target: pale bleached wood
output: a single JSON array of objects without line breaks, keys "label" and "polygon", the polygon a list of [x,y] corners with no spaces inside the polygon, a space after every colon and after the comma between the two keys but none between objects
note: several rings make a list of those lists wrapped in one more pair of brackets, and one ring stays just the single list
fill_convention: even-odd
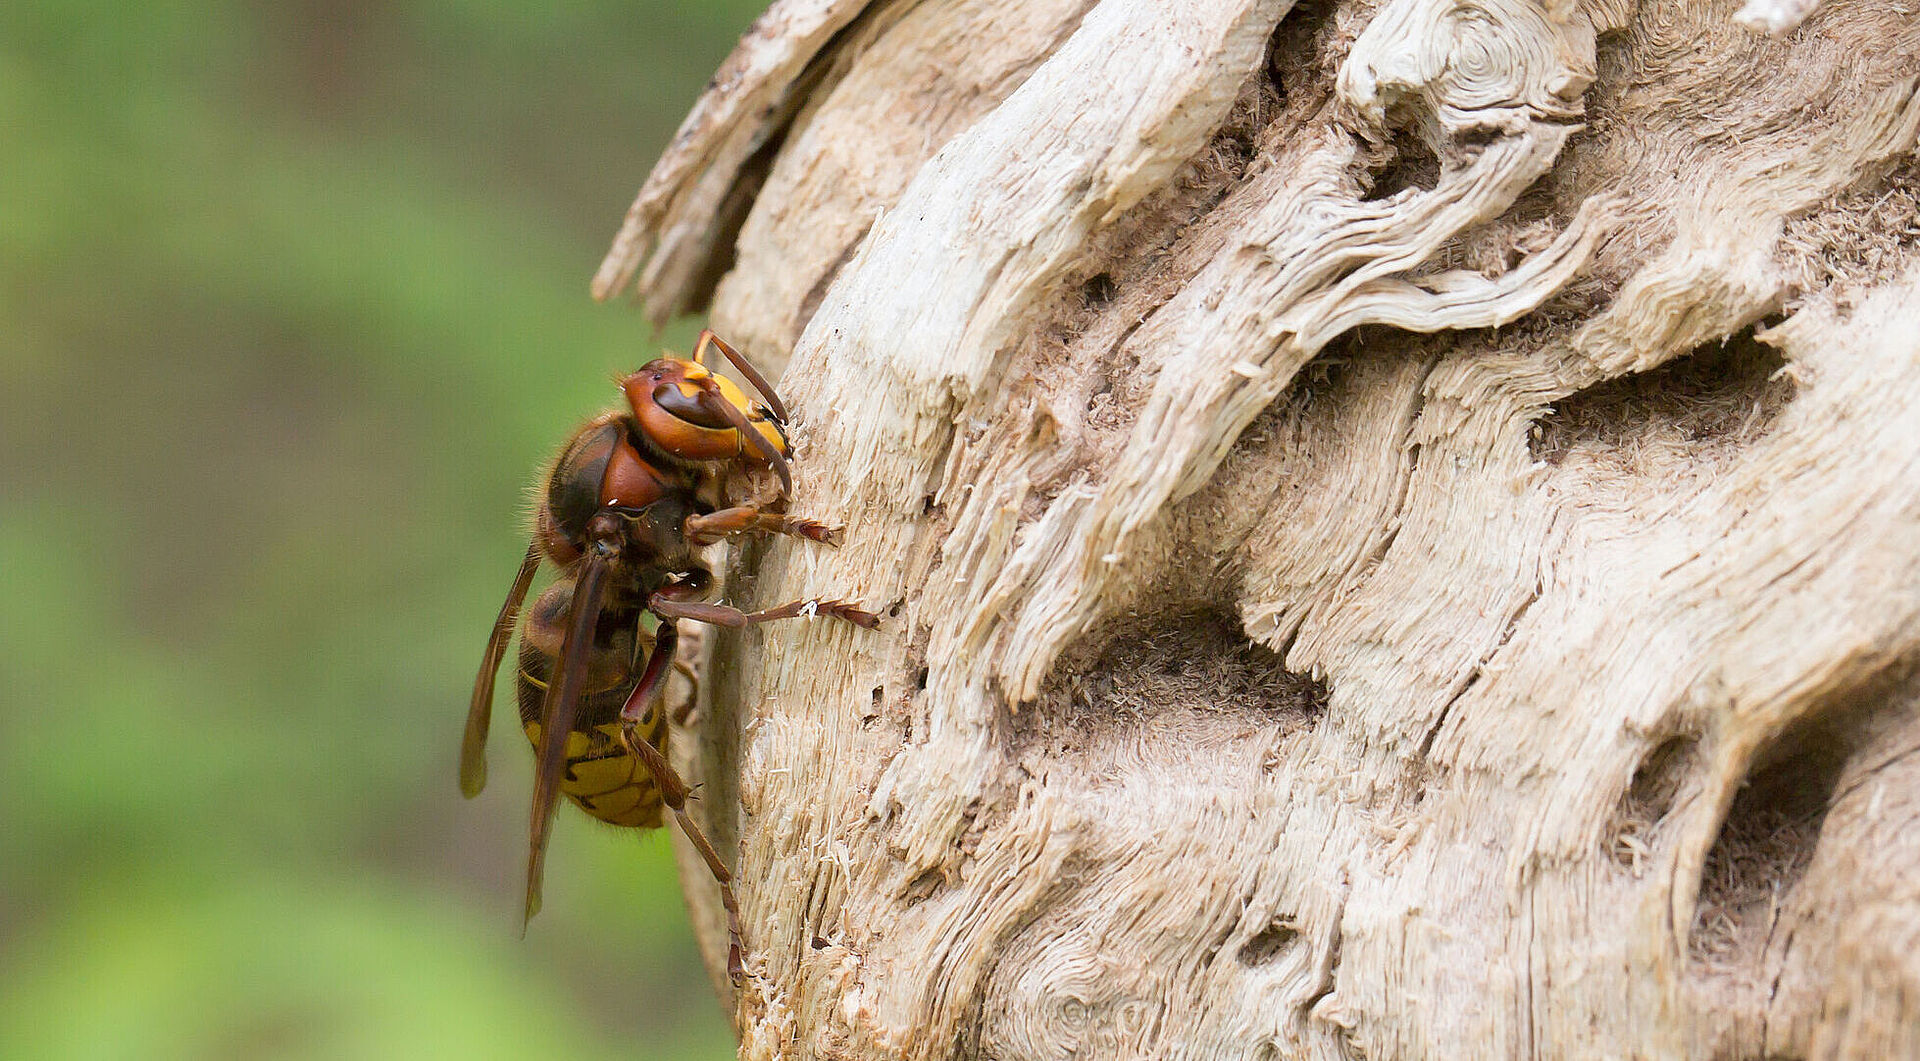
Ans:
[{"label": "pale bleached wood", "polygon": [[660,321],[701,298],[693,289],[715,253],[717,215],[750,175],[742,172],[752,156],[782,134],[800,100],[793,98],[822,49],[869,6],[870,0],[777,0],[755,22],[714,77],[638,193],[591,287],[596,298],[605,299],[635,285]]},{"label": "pale bleached wood", "polygon": [[1014,6],[995,0],[952,0],[943,3],[888,6],[889,19],[877,19],[857,46],[859,57],[828,92],[820,93],[800,119],[773,166],[761,194],[769,202],[808,202],[820,205],[802,226],[771,210],[751,214],[738,240],[736,261],[716,292],[713,326],[754,349],[769,351],[775,368],[781,366],[832,277],[883,210],[936,150],[1003,100],[1078,22],[1092,0],[1034,0]]},{"label": "pale bleached wood", "polygon": [[[784,98],[782,143],[714,295],[714,321],[784,373],[800,456],[799,514],[848,523],[842,551],[774,544],[741,551],[728,591],[737,601],[856,596],[890,616],[879,632],[794,623],[715,640],[701,743],[677,754],[705,784],[700,814],[739,867],[751,973],[734,1006],[751,1057],[1876,1057],[1920,1054],[1920,773],[1920,186],[1920,23],[1887,5],[1831,0],[1782,40],[1749,33],[1728,4],[1400,0],[1293,7],[1281,0],[928,1],[874,8],[827,44],[817,21],[795,34],[751,99]],[[610,259],[652,299],[699,300],[720,203],[679,149]],[[766,108],[730,103],[717,87],[710,143],[766,142]],[[686,875],[711,962],[720,944],[709,885]]]}]

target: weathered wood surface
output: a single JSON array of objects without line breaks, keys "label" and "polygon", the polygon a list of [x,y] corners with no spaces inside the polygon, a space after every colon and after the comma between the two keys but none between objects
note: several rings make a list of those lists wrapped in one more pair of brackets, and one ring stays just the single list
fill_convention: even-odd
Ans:
[{"label": "weathered wood surface", "polygon": [[[772,544],[735,557],[734,598],[859,597],[890,616],[878,632],[796,623],[715,639],[700,743],[680,742],[711,831],[739,865],[751,973],[735,1009],[746,1057],[1920,1057],[1920,167],[1920,16],[1878,0],[1772,3],[1764,13],[1724,3],[1486,0],[942,0],[826,3],[778,3],[749,36],[648,183],[597,284],[602,296],[635,289],[659,314],[710,302],[715,327],[776,368],[798,419],[800,514],[849,524],[840,552]],[[686,874],[711,956],[721,937],[709,880]]]}]

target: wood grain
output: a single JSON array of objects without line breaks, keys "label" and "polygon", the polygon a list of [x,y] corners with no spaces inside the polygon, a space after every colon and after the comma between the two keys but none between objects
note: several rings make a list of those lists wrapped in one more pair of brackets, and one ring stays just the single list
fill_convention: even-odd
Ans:
[{"label": "wood grain", "polygon": [[[1920,1057],[1920,473],[1919,22],[1883,4],[1829,0],[1777,39],[1743,28],[1731,3],[1193,0],[930,1],[816,6],[752,35],[729,67],[762,72],[715,88],[644,192],[602,274],[601,294],[637,287],[657,313],[711,299],[715,325],[772,364],[797,415],[798,515],[848,524],[841,551],[770,545],[734,557],[731,602],[850,597],[890,616],[878,632],[802,622],[714,636],[698,749],[681,742],[712,836],[737,859],[751,977],[734,1002],[745,1057]],[[741,158],[765,149],[758,195],[732,195]],[[686,874],[696,914],[717,901]]]}]

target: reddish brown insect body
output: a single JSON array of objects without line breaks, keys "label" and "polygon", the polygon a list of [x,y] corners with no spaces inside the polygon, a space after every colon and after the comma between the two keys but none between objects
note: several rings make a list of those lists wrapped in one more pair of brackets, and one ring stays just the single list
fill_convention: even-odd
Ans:
[{"label": "reddish brown insect body", "polygon": [[[841,600],[798,601],[753,613],[702,601],[713,581],[698,553],[725,536],[746,532],[781,533],[837,545],[838,530],[784,513],[791,487],[784,405],[750,363],[710,332],[703,333],[692,360],[659,358],[619,381],[627,407],[592,419],[570,438],[548,475],[527,554],[493,628],[472,697],[461,757],[462,790],[471,797],[485,786],[485,750],[495,677],[542,559],[559,568],[560,576],[529,609],[522,631],[517,680],[520,719],[537,755],[524,916],[538,910],[544,854],[554,809],[561,794],[603,822],[634,827],[659,826],[663,807],[672,813],[720,883],[731,935],[730,973],[740,976],[742,946],[729,870],[685,811],[687,787],[664,758],[668,729],[660,700],[683,618],[732,626],[820,613],[872,628],[878,618]],[[704,367],[707,350],[718,348],[760,392],[764,406]]]}]

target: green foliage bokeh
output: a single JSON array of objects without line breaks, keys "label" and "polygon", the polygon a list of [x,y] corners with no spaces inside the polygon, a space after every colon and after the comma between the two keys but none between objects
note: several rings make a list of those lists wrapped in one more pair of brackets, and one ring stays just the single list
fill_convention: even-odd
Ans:
[{"label": "green foliage bokeh", "polygon": [[[529,762],[510,721],[494,726],[491,788],[473,803],[459,799],[453,766],[473,666],[521,551],[525,481],[574,423],[610,401],[609,374],[652,356],[658,345],[633,307],[592,304],[586,284],[634,188],[759,3],[579,0],[570,4],[17,0],[0,8],[0,553],[0,1056],[29,1058],[722,1057],[731,1041],[693,949],[665,835],[611,830],[563,813],[549,864],[546,911],[517,938]],[[695,324],[661,338],[685,350]]]}]

